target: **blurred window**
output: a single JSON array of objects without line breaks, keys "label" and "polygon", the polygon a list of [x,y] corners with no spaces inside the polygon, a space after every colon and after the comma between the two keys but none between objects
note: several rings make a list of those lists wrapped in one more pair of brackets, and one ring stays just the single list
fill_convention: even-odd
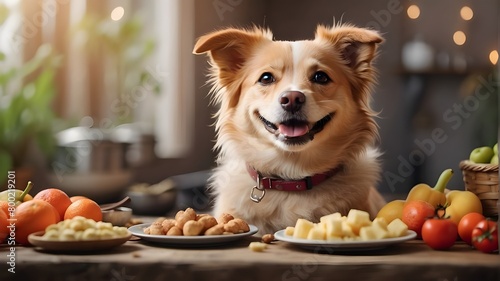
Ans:
[{"label": "blurred window", "polygon": [[[56,95],[53,104],[55,113],[63,119],[65,127],[83,125],[107,129],[121,125],[133,123],[146,133],[154,134],[157,141],[156,151],[160,157],[180,157],[190,148],[193,123],[194,86],[193,77],[194,59],[191,53],[194,36],[194,0],[153,0],[149,1],[127,0],[0,0],[1,7],[7,7],[5,20],[0,26],[0,50],[8,58],[0,63],[19,64],[30,59],[42,44],[49,42],[56,54],[60,54],[62,59],[55,78]],[[4,11],[0,7],[0,21]]]}]

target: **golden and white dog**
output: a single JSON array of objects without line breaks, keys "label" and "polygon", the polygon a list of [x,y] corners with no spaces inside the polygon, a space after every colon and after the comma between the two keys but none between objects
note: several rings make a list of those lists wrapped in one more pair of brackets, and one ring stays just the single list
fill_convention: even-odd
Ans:
[{"label": "golden and white dog", "polygon": [[194,54],[208,53],[211,65],[210,81],[213,85],[213,100],[219,107],[216,119],[217,140],[215,148],[219,150],[218,166],[211,179],[211,187],[215,197],[214,214],[231,213],[259,227],[261,233],[269,233],[294,225],[298,217],[318,221],[321,216],[335,212],[347,213],[351,208],[367,210],[373,217],[385,202],[374,187],[379,177],[380,166],[377,160],[379,152],[373,147],[379,131],[374,120],[375,114],[369,105],[371,88],[375,81],[376,72],[372,63],[377,54],[377,45],[383,41],[380,35],[375,31],[344,24],[331,27],[318,26],[314,40],[294,41],[274,41],[272,33],[268,30],[256,28],[246,30],[231,28],[214,32],[200,37],[194,48]]}]

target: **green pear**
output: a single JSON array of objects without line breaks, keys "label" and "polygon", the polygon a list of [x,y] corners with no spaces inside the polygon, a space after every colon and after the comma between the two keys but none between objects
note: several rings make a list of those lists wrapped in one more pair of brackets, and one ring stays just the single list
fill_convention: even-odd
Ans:
[{"label": "green pear", "polygon": [[25,201],[33,199],[32,198],[32,196],[28,193],[31,191],[33,184],[29,181],[26,188],[24,190],[12,189],[8,189],[1,192],[0,193],[0,201],[11,201],[15,202],[16,206]]},{"label": "green pear", "polygon": [[499,163],[499,158],[498,154],[494,154],[494,155],[491,159],[490,164],[494,164],[498,165]]},{"label": "green pear", "polygon": [[498,143],[497,143],[493,146],[493,150],[494,154],[498,155]]},{"label": "green pear", "polygon": [[469,160],[475,163],[490,163],[490,162],[492,158],[495,153],[494,153],[492,148],[487,146],[483,146],[485,147],[480,147],[476,148],[471,152]]}]

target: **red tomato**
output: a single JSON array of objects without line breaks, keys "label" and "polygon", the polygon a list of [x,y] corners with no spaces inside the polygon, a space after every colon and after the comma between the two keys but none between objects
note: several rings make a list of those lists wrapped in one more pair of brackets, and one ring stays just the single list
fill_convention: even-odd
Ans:
[{"label": "red tomato", "polygon": [[498,250],[499,245],[498,244],[498,228],[497,224],[493,221],[486,219],[478,223],[472,232],[472,243],[475,248],[485,253],[490,253]]},{"label": "red tomato", "polygon": [[425,201],[418,200],[414,201],[407,202],[403,208],[402,213],[402,221],[407,225],[409,229],[415,231],[418,237],[421,237],[421,233],[422,227],[426,219],[433,217],[435,213],[435,208],[429,203]]},{"label": "red tomato", "polygon": [[485,219],[485,218],[482,214],[474,212],[464,215],[458,225],[458,233],[461,239],[465,242],[470,245],[472,245],[471,236],[472,236],[472,232],[476,225],[481,221]]},{"label": "red tomato", "polygon": [[449,248],[454,245],[457,239],[458,235],[458,227],[454,222],[449,219],[439,218],[433,218],[425,221],[422,227],[422,231],[421,235],[423,240],[427,245],[436,250],[445,250]]}]

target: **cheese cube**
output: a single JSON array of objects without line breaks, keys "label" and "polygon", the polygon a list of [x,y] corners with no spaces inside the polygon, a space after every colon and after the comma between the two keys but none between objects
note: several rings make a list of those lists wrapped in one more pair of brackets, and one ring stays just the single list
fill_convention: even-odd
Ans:
[{"label": "cheese cube", "polygon": [[325,230],[320,227],[313,227],[309,232],[307,236],[307,239],[312,240],[326,240],[326,234]]},{"label": "cheese cube", "polygon": [[348,214],[346,222],[348,223],[354,233],[354,234],[358,235],[360,230],[362,227],[371,225],[371,221],[369,215],[369,213],[364,211],[353,209],[351,209]]},{"label": "cheese cube", "polygon": [[285,231],[285,235],[289,236],[293,236],[294,234],[294,232],[295,228],[291,226],[287,226],[289,227],[286,227]]},{"label": "cheese cube", "polygon": [[408,226],[398,218],[397,218],[392,221],[392,222],[388,224],[387,228],[388,230],[389,236],[394,237],[400,237],[406,235],[406,234],[408,230]]},{"label": "cheese cube", "polygon": [[380,217],[381,218],[375,218],[372,222],[372,226],[375,226],[386,231],[388,230],[387,227],[388,226],[386,220],[384,218]]},{"label": "cheese cube", "polygon": [[326,232],[327,225],[325,224],[327,223],[321,222],[320,223],[314,224],[314,228],[320,228],[324,230]]},{"label": "cheese cube", "polygon": [[338,219],[339,219],[343,216],[338,212],[328,215],[323,216],[320,218],[320,222],[323,223],[327,222],[331,220]]},{"label": "cheese cube", "polygon": [[373,240],[379,239],[378,238],[375,228],[371,226],[365,226],[360,229],[359,234],[360,238],[364,241]]},{"label": "cheese cube", "polygon": [[341,219],[339,218],[335,219],[331,219],[326,222],[326,236],[329,237],[339,237],[343,236],[343,229],[342,225],[343,223]]},{"label": "cheese cube", "polygon": [[298,219],[296,223],[295,228],[293,235],[294,238],[305,239],[307,238],[309,232],[314,226],[315,225],[311,222],[305,219]]},{"label": "cheese cube", "polygon": [[253,251],[257,252],[261,252],[267,249],[267,244],[260,242],[251,242],[248,247]]},{"label": "cheese cube", "polygon": [[[362,227],[360,230],[360,236],[362,236],[362,232],[364,231],[369,233],[365,233],[365,236],[368,237],[372,237],[377,240],[380,239],[389,238],[390,236],[387,230],[384,229],[380,226],[376,224],[375,225]],[[371,239],[370,239],[368,240],[373,240]]]},{"label": "cheese cube", "polygon": [[352,228],[346,221],[343,221],[341,222],[342,226],[342,237],[353,237],[357,236],[354,232]]},{"label": "cheese cube", "polygon": [[373,227],[377,234],[377,239],[378,239],[388,238],[392,236],[388,232],[386,220],[383,218],[375,218],[373,221],[371,226]]}]

